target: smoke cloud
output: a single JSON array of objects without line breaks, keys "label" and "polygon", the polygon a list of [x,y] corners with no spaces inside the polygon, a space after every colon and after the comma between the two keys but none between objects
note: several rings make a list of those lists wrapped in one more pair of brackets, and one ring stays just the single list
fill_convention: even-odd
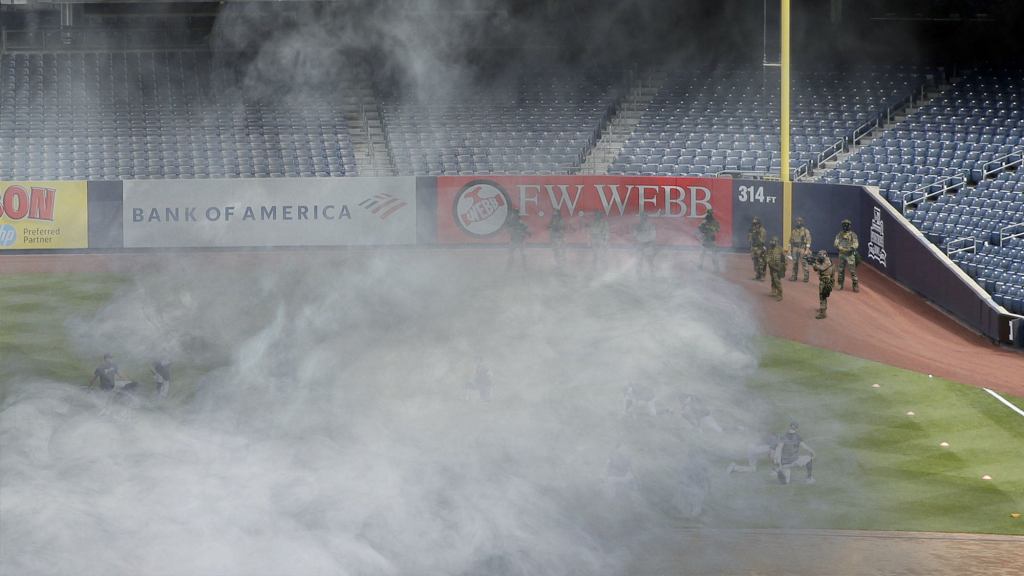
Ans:
[{"label": "smoke cloud", "polygon": [[[502,275],[503,254],[421,252],[303,258],[288,252],[231,265],[182,256],[142,271],[96,315],[69,321],[65,330],[84,356],[113,352],[124,374],[141,382],[135,396],[120,396],[25,376],[4,384],[0,464],[0,572],[22,574],[636,574],[655,535],[703,523],[714,489],[709,473],[720,469],[723,454],[740,454],[759,420],[742,385],[756,366],[751,330],[727,320],[749,312],[726,282],[710,277],[636,282],[630,271],[597,278]],[[169,396],[160,401],[144,366],[155,355],[170,359],[175,376]]]}]

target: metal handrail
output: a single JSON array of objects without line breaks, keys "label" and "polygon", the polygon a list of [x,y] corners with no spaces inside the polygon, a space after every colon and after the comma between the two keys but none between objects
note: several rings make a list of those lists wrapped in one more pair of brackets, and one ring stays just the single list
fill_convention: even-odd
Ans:
[{"label": "metal handrail", "polygon": [[[977,240],[973,237],[961,237],[948,241],[946,251],[947,257],[957,253],[971,251],[969,252],[976,253],[977,247]],[[952,249],[953,245],[959,242],[964,242],[969,240],[971,245],[960,248]]]},{"label": "metal handrail", "polygon": [[[854,130],[853,135],[849,142],[850,145],[855,145],[868,134],[876,128],[881,127],[881,123],[882,115],[881,114],[873,120],[869,120]],[[839,140],[818,155],[816,165],[820,165],[838,156],[846,148],[847,142],[846,137]],[[907,97],[899,101],[896,105],[887,107],[885,111],[885,119],[891,119],[896,108],[909,104],[913,101],[913,97]]]},{"label": "metal handrail", "polygon": [[[715,173],[715,177],[725,176],[760,180],[779,181],[780,179],[777,171],[753,171],[731,170],[723,170]],[[803,174],[798,168],[791,170],[791,179],[795,179]]]},{"label": "metal handrail", "polygon": [[[931,183],[923,185],[913,190],[907,192],[903,192],[901,196],[901,210],[905,216],[909,204],[907,201],[908,196],[914,195],[920,193],[924,194],[917,201],[922,202],[930,198],[938,196],[951,189],[956,188],[956,184],[948,186],[942,185],[954,180],[961,184],[966,181],[962,173],[954,176],[949,176]],[[926,193],[922,192],[936,185],[942,186],[938,191]]]},{"label": "metal handrail", "polygon": [[845,139],[839,139],[823,151],[819,153],[816,159],[816,165],[819,166],[837,156],[845,149]]},{"label": "metal handrail", "polygon": [[[853,138],[852,142],[855,143],[862,137],[869,132],[874,128],[879,126],[879,117],[877,120],[871,121],[866,122],[856,129],[855,129]],[[887,116],[889,112],[887,109]]]},{"label": "metal handrail", "polygon": [[[1004,170],[1009,167],[1021,165],[1024,160],[1024,147],[1020,147],[1002,156],[985,161],[985,163],[1001,163],[998,167],[988,170],[982,172],[982,178],[988,177],[987,176]],[[966,179],[962,173],[961,174],[944,178],[930,184],[921,186],[911,191],[903,193],[901,198],[903,205],[902,210],[905,215],[907,203],[906,199],[910,195],[918,193],[937,184],[948,182],[952,180],[959,180],[962,184]],[[918,201],[924,201],[929,198],[941,195],[956,187],[956,185],[944,186],[940,189],[934,192],[924,194]],[[1013,156],[1021,156],[1018,159],[1011,162],[1003,162]]]},{"label": "metal handrail", "polygon": [[[1019,222],[1003,227],[999,229],[999,245],[1002,246],[1005,240],[1013,238],[1024,237],[1024,222]],[[1010,230],[1015,228],[1020,228],[1020,231],[1015,233],[1005,233]]]},{"label": "metal handrail", "polygon": [[996,168],[982,172],[982,176],[983,178],[987,176],[1001,171],[1008,167],[1019,165],[1024,159],[1024,147],[1020,147],[1003,156],[986,161],[986,163],[1001,162],[1012,156],[1017,155],[1021,156],[1021,158],[1012,162],[1003,164]]}]

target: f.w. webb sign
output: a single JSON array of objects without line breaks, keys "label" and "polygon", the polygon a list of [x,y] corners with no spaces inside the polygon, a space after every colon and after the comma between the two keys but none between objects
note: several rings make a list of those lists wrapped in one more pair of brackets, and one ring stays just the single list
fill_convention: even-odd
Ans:
[{"label": "f.w. webb sign", "polygon": [[525,176],[521,177],[438,177],[437,182],[437,236],[440,243],[499,243],[508,241],[508,233],[504,225],[509,212],[516,211],[532,232],[528,242],[548,243],[548,224],[554,211],[560,212],[568,227],[566,238],[569,242],[588,242],[589,225],[599,215],[608,219],[611,243],[633,243],[633,226],[643,213],[656,224],[658,244],[699,245],[697,229],[709,210],[713,209],[721,227],[717,242],[722,246],[730,246],[732,234],[732,185],[729,179],[627,177]]},{"label": "f.w. webb sign", "polygon": [[391,245],[416,243],[415,178],[349,178],[283,179],[177,180],[125,181],[124,186],[123,220],[125,247],[233,247]]}]

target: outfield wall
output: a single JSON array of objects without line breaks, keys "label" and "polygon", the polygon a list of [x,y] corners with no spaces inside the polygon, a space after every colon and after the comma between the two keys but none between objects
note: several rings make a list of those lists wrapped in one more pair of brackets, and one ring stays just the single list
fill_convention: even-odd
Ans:
[{"label": "outfield wall", "polygon": [[83,181],[58,181],[10,182],[0,181],[0,250],[35,250],[80,249],[88,248],[88,226],[87,183]]},{"label": "outfield wall", "polygon": [[867,262],[886,275],[921,295],[988,337],[1001,342],[1020,344],[1020,319],[996,303],[989,294],[933,244],[872,188],[864,188],[861,197],[861,226],[858,230],[862,262]]},{"label": "outfield wall", "polygon": [[733,224],[731,180],[708,178],[636,177],[612,176],[499,176],[494,177],[437,177],[436,182],[436,243],[441,244],[503,244],[508,242],[508,233],[504,223],[510,211],[515,211],[531,231],[527,243],[544,244],[550,242],[548,227],[552,214],[557,210],[563,215],[566,226],[566,241],[571,244],[587,244],[589,237],[588,227],[599,213],[608,219],[611,245],[628,245],[633,243],[632,231],[641,214],[646,214],[655,225],[658,244],[669,246],[699,246],[698,227],[711,209],[721,224],[718,246],[731,248]]},{"label": "outfield wall", "polygon": [[[782,238],[783,206],[782,184],[776,181],[703,178],[612,176],[443,176],[439,177],[138,180],[107,182],[0,182],[0,253],[28,253],[176,249],[435,245],[439,246],[500,245],[509,241],[503,225],[510,211],[517,211],[530,230],[529,244],[549,243],[547,227],[555,208],[563,214],[569,244],[587,245],[589,225],[599,213],[608,219],[612,245],[629,246],[639,214],[647,214],[657,230],[657,243],[670,248],[699,247],[698,227],[710,209],[720,221],[719,247],[747,251],[749,223],[755,215],[765,223],[769,236]],[[861,240],[861,259],[996,341],[1023,344],[1021,319],[1008,313],[875,192],[862,187],[799,182],[792,185],[793,217],[803,217],[814,236],[811,248],[835,253],[832,242],[842,219],[850,219]]]}]

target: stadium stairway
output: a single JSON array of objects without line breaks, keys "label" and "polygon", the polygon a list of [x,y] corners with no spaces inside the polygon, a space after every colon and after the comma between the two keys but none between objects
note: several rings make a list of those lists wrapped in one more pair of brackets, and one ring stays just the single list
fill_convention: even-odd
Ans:
[{"label": "stadium stairway", "polygon": [[589,151],[580,169],[580,173],[590,175],[597,174],[606,175],[611,164],[621,151],[627,140],[640,120],[649,103],[661,88],[661,83],[656,79],[664,77],[660,74],[646,73],[638,76],[625,97],[620,103],[608,123],[598,136],[596,144]]},{"label": "stadium stairway", "polygon": [[360,76],[355,79],[357,85],[349,89],[358,97],[346,102],[343,110],[351,141],[358,175],[369,176],[395,176],[394,163],[387,138],[379,103],[380,99],[374,86],[366,77]]},{"label": "stadium stairway", "polygon": [[884,122],[880,122],[878,126],[851,141],[846,149],[841,151],[832,158],[825,161],[806,179],[813,181],[825,181],[827,172],[845,164],[849,158],[859,150],[870,145],[873,140],[885,132],[892,129],[922,108],[929,105],[934,100],[944,94],[957,81],[951,78],[948,84],[944,82],[938,85],[929,86],[919,100],[912,100],[902,107],[895,110]]}]

